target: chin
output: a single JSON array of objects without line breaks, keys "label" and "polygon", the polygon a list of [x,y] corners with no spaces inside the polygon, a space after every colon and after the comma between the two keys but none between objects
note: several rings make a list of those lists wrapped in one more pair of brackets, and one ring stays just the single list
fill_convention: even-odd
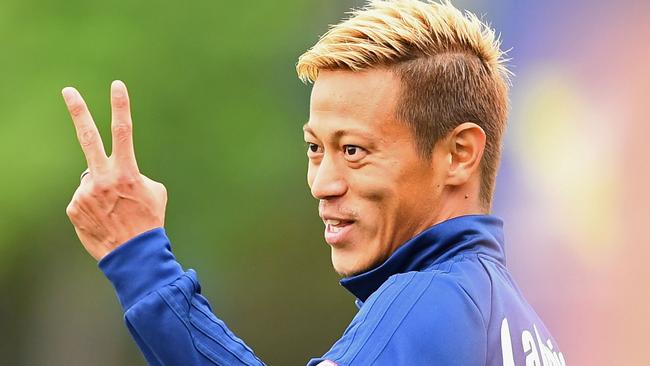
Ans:
[{"label": "chin", "polygon": [[342,269],[340,269],[336,267],[338,266],[334,265],[334,269],[335,271],[341,278],[345,278],[354,276],[362,273],[366,271],[362,270]]},{"label": "chin", "polygon": [[368,271],[376,267],[381,262],[370,258],[354,258],[353,254],[349,253],[337,253],[335,249],[332,252],[332,263],[335,271],[342,277],[351,277]]}]

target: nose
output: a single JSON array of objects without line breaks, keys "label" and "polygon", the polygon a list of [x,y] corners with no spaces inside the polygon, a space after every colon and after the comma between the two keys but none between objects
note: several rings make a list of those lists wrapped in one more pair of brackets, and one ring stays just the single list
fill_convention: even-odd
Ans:
[{"label": "nose", "polygon": [[320,163],[319,165],[311,167],[309,168],[316,170],[308,173],[313,176],[310,186],[312,196],[317,199],[322,200],[343,196],[347,190],[347,186],[342,169],[346,167],[339,167],[334,160],[326,155]]}]

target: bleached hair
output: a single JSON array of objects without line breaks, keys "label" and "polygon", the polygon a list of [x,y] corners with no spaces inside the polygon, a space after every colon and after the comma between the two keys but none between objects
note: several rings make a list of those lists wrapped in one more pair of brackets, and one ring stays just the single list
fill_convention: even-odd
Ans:
[{"label": "bleached hair", "polygon": [[298,75],[303,82],[312,82],[317,79],[319,70],[331,70],[344,69],[355,71],[381,66],[386,66],[419,56],[432,56],[445,52],[463,51],[475,54],[488,70],[499,75],[508,83],[510,74],[506,66],[505,53],[500,50],[501,42],[490,27],[469,11],[463,13],[446,0],[441,3],[430,1],[425,2],[416,0],[371,0],[365,7],[351,12],[350,18],[331,27],[312,48],[300,56],[296,67]]}]

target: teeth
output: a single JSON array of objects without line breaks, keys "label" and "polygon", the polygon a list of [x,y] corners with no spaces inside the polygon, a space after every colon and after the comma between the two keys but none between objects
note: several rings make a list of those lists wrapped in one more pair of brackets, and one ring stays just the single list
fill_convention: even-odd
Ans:
[{"label": "teeth", "polygon": [[325,224],[328,225],[338,225],[342,222],[339,220],[325,220]]},{"label": "teeth", "polygon": [[329,227],[331,232],[334,233],[338,233],[340,230],[340,228],[333,226],[330,225]]}]

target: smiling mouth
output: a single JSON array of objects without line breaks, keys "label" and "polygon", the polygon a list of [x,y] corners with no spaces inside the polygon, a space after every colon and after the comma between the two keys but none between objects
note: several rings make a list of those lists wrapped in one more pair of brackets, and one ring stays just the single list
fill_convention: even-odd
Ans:
[{"label": "smiling mouth", "polygon": [[344,242],[347,235],[350,231],[354,222],[350,220],[324,220],[325,226],[325,239],[327,243],[331,245],[340,244]]},{"label": "smiling mouth", "polygon": [[337,220],[325,220],[326,230],[328,232],[335,233],[339,233],[341,229],[353,223],[353,221]]}]

